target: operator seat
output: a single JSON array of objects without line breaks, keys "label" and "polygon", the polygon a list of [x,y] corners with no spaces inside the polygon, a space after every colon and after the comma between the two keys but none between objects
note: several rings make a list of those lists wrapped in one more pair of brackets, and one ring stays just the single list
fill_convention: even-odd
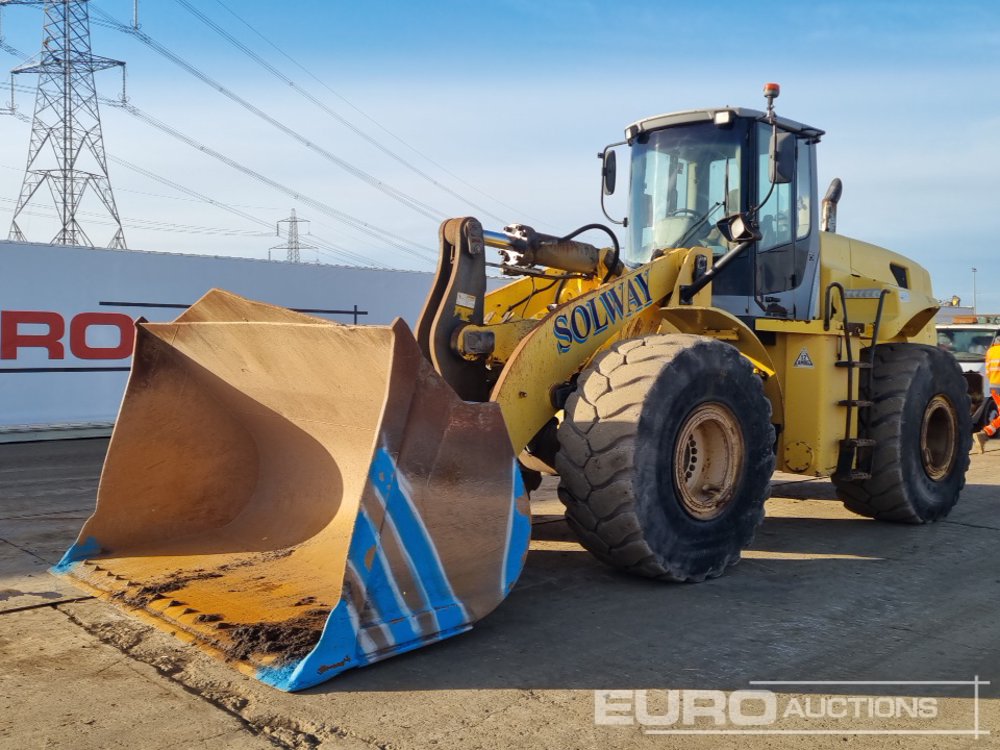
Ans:
[{"label": "operator seat", "polygon": [[654,226],[654,242],[656,247],[663,248],[677,247],[682,240],[696,222],[696,216],[684,215],[669,216],[656,222]]}]

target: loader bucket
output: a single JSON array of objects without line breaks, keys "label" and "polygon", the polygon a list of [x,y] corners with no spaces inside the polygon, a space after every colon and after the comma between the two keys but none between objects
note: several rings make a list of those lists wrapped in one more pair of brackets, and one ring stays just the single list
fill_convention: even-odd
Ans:
[{"label": "loader bucket", "polygon": [[54,572],[237,665],[243,671],[286,691],[310,687],[339,673],[461,633],[495,608],[511,589],[522,568],[530,531],[527,497],[498,405],[462,402],[422,356],[410,330],[400,319],[391,326],[342,326],[214,290],[170,324],[139,323],[133,368],[100,481],[96,510]]}]

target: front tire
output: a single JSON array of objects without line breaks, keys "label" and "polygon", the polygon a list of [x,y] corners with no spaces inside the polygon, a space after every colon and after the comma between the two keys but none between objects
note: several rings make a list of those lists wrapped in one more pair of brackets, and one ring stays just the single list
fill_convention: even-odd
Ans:
[{"label": "front tire", "polygon": [[717,576],[740,559],[740,551],[749,544],[761,520],[774,466],[774,429],[770,421],[771,409],[759,376],[734,347],[712,338],[672,333],[619,342],[597,358],[579,377],[576,391],[569,398],[558,434],[560,446],[555,463],[560,475],[559,497],[566,507],[567,520],[585,548],[610,565],[644,576],[676,581],[698,581]]},{"label": "front tire", "polygon": [[883,344],[875,347],[873,368],[860,385],[874,404],[860,414],[861,435],[876,440],[871,457],[871,477],[863,480],[834,480],[838,494],[847,508],[861,515],[882,520],[915,524],[935,521],[946,516],[955,504],[964,485],[972,438],[972,425],[966,384],[955,358],[934,347],[912,344]]}]

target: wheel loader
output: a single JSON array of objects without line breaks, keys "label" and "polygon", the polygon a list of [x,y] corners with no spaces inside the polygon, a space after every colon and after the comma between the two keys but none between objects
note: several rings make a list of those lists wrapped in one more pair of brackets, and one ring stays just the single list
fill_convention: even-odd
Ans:
[{"label": "wheel loader", "polygon": [[[474,218],[449,219],[441,226],[439,267],[414,333],[401,319],[388,326],[342,326],[213,290],[171,323],[139,322],[131,375],[103,469],[95,512],[54,572],[283,690],[303,689],[341,673],[466,631],[509,594],[525,562],[531,528],[528,495],[542,473],[557,474],[567,521],[584,547],[609,566],[662,581],[699,581],[722,574],[753,540],[775,470],[830,478],[848,509],[874,519],[920,525],[946,516],[964,484],[971,438],[969,400],[958,364],[934,345],[935,301],[927,271],[905,256],[835,233],[839,179],[819,201],[815,153],[824,131],[776,115],[777,86],[766,86],[766,111],[728,107],[662,114],[627,126],[624,141],[602,150],[602,199],[616,191],[617,153],[627,153],[630,166],[624,248],[610,227],[592,224],[564,236],[545,235],[521,224],[489,232]],[[488,293],[488,267],[514,280]],[[580,235],[600,232],[609,241],[587,244]]]}]

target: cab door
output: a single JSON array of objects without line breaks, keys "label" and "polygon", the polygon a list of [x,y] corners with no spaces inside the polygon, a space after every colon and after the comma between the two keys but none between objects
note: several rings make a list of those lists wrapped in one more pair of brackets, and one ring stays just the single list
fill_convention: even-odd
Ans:
[{"label": "cab door", "polygon": [[768,172],[768,155],[771,132],[770,124],[757,123],[756,134],[755,184],[759,201],[771,191],[771,195],[758,211],[758,221],[762,236],[754,248],[754,284],[752,316],[796,320],[816,319],[819,315],[818,267],[819,261],[818,207],[816,184],[814,140],[802,136],[796,137],[796,167],[792,182],[771,187]]}]

